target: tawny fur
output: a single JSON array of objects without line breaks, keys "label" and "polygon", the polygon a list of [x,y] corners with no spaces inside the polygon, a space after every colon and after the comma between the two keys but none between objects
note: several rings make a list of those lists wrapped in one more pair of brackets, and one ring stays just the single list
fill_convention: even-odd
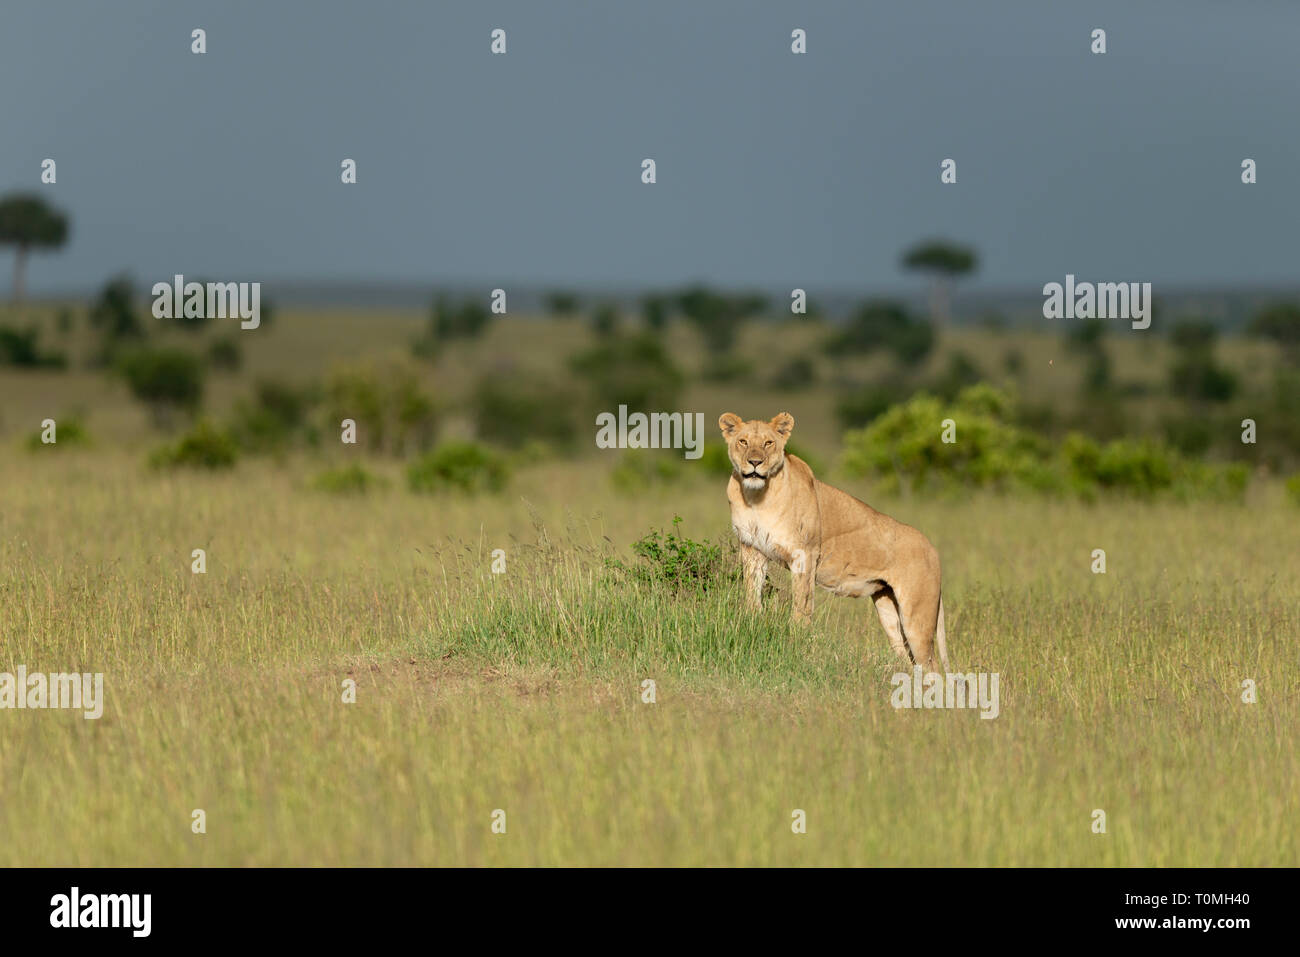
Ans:
[{"label": "tawny fur", "polygon": [[814,584],[843,596],[872,598],[882,625],[896,654],[932,669],[936,650],[945,672],[949,670],[941,595],[941,573],[938,552],[920,531],[893,519],[852,496],[817,479],[805,461],[784,451],[794,426],[793,416],[783,412],[769,422],[747,421],[727,412],[718,419],[733,467],[727,490],[733,527],[739,539],[747,600],[751,607],[759,608],[769,559],[792,570],[794,620],[808,623],[812,616]]}]

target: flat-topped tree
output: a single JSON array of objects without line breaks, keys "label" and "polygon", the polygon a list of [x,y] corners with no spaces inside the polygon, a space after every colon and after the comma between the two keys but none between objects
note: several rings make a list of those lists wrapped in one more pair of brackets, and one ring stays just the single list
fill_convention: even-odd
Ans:
[{"label": "flat-topped tree", "polygon": [[14,194],[0,200],[0,244],[15,246],[14,279],[12,297],[16,304],[24,299],[26,258],[31,249],[56,249],[65,243],[68,235],[68,221],[65,215],[47,204],[41,197],[31,194]]},{"label": "flat-topped tree", "polygon": [[904,268],[928,273],[933,277],[930,307],[932,321],[938,326],[946,325],[949,319],[949,286],[952,280],[973,273],[977,267],[977,256],[973,249],[941,240],[933,240],[920,243],[905,252],[902,262]]}]

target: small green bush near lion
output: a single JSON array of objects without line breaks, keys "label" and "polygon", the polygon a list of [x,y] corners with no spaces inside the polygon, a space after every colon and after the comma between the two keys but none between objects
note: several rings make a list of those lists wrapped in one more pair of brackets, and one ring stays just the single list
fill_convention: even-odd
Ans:
[{"label": "small green bush near lion", "polygon": [[[41,420],[73,407],[93,445],[0,453],[0,671],[103,673],[104,717],[41,709],[0,710],[0,834],[1,865],[1293,865],[1300,860],[1297,639],[1300,620],[1299,511],[1279,478],[1203,475],[1162,446],[1090,444],[1027,459],[1039,410],[1008,411],[991,398],[919,399],[843,438],[831,374],[792,394],[755,395],[751,383],[703,376],[692,327],[664,327],[665,350],[635,348],[688,369],[666,408],[796,417],[795,440],[827,479],[929,535],[941,552],[950,653],[961,671],[1000,675],[1000,715],[891,707],[891,677],[901,670],[868,602],[819,594],[812,628],[791,627],[788,574],[774,568],[763,611],[745,610],[718,456],[612,480],[622,454],[597,451],[587,429],[557,429],[551,454],[527,454],[473,428],[485,405],[482,382],[511,357],[528,383],[547,375],[581,391],[568,357],[624,348],[581,316],[493,325],[394,366],[384,357],[427,334],[427,315],[281,312],[273,325],[239,340],[243,357],[159,419],[156,388],[139,401],[116,371],[86,364],[98,343],[68,339],[69,365],[0,373],[0,448],[19,451]],[[1038,407],[1076,396],[1057,337],[951,329],[933,345],[938,369],[957,348],[988,370],[1011,344],[1023,358],[1022,394]],[[980,454],[918,475],[908,464],[952,451],[914,443],[908,422],[926,402],[978,404]],[[814,331],[791,330],[790,353],[828,364]],[[1139,377],[1153,362],[1113,342],[1116,368]],[[1223,361],[1241,374],[1258,356],[1225,346]],[[737,356],[756,363],[763,339],[742,334]],[[194,355],[207,354],[200,331],[175,333]],[[981,477],[948,490],[940,479],[964,468]],[[358,443],[340,443],[340,420],[357,419]],[[623,382],[593,374],[589,386],[607,396]],[[794,811],[806,814],[806,834],[791,830]]]}]

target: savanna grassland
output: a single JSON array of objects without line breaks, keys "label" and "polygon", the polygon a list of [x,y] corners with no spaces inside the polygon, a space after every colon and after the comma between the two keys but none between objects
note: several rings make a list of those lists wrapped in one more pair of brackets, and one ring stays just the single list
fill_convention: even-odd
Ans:
[{"label": "savanna grassland", "polygon": [[[829,387],[781,393],[756,378],[686,385],[679,408],[703,412],[710,443],[718,413],[796,416],[795,441],[826,464],[826,478],[928,534],[943,555],[949,648],[959,670],[1000,673],[1000,714],[893,709],[889,677],[900,670],[870,604],[821,594],[810,631],[789,626],[787,574],[773,571],[774,593],[763,614],[746,613],[738,589],[679,590],[618,571],[608,560],[636,565],[630,544],[679,516],[682,535],[725,543],[731,533],[721,477],[690,468],[676,480],[629,490],[610,481],[617,454],[597,450],[585,431],[575,456],[514,449],[502,492],[415,494],[404,483],[405,460],[337,443],[243,457],[229,470],[150,468],[149,451],[167,438],[120,380],[81,363],[92,345],[68,333],[68,370],[0,370],[0,670],[103,672],[107,703],[99,721],[66,711],[0,710],[0,865],[1294,865],[1300,862],[1297,635],[1300,624],[1300,513],[1274,477],[1255,477],[1241,501],[1202,503],[1110,497],[1091,502],[994,494],[890,495],[836,471],[840,432]],[[268,329],[242,333],[243,369],[209,378],[204,409],[220,417],[263,375],[311,378],[338,361],[405,350],[426,321],[419,313],[283,312]],[[580,321],[506,320],[422,366],[422,381],[444,406],[443,435],[469,435],[459,402],[479,376],[554,371],[591,337]],[[1055,335],[971,330],[945,335],[991,368],[1012,344],[1023,356],[1020,390],[1043,401],[1075,395],[1081,370]],[[739,348],[762,368],[814,336],[795,324],[748,327]],[[1117,377],[1157,376],[1165,343],[1134,336],[1113,348]],[[363,493],[330,494],[313,477],[353,458],[380,480]],[[28,445],[44,417],[83,422],[88,444]],[[1222,359],[1245,374],[1268,359],[1259,343],[1225,341]],[[666,332],[675,356],[699,352],[687,327]],[[791,833],[792,810],[807,812],[807,834]],[[206,550],[206,574],[191,573],[193,549]],[[206,834],[191,833],[192,810],[206,811]],[[506,834],[491,832],[493,810],[506,811]],[[1093,810],[1106,811],[1107,833],[1092,833]],[[1096,548],[1106,550],[1106,574],[1091,572]],[[346,678],[356,680],[356,703],[341,701]],[[643,680],[656,682],[656,703],[642,702]],[[1247,678],[1258,688],[1256,704],[1241,701]],[[504,549],[505,571],[491,572],[493,550]]]}]

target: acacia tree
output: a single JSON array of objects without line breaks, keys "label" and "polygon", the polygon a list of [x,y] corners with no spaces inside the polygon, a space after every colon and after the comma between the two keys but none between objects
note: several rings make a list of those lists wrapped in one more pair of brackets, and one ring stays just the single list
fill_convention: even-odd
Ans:
[{"label": "acacia tree", "polygon": [[920,243],[904,253],[902,264],[907,269],[929,273],[932,277],[930,308],[932,321],[938,326],[946,325],[949,318],[949,286],[954,279],[971,273],[977,268],[977,256],[973,249],[940,240],[933,240]]},{"label": "acacia tree", "polygon": [[41,197],[31,194],[17,194],[0,199],[0,244],[13,245],[15,249],[13,300],[16,304],[23,300],[25,289],[25,268],[27,255],[32,249],[57,248],[65,244],[68,233],[68,221],[65,215],[47,204]]}]

